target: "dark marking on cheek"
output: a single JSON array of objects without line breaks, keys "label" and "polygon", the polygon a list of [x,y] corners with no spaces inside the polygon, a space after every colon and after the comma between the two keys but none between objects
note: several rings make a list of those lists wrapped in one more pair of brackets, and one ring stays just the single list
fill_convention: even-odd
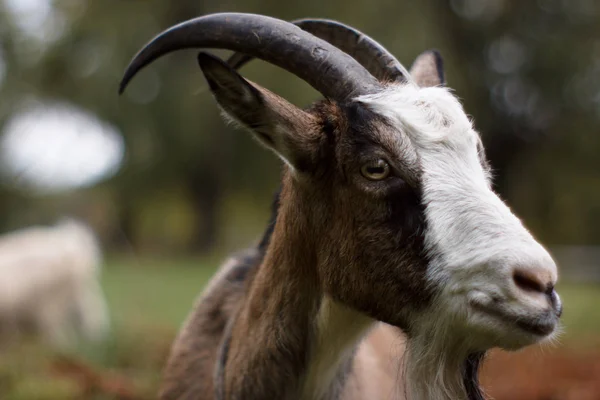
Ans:
[{"label": "dark marking on cheek", "polygon": [[422,204],[419,190],[406,185],[399,191],[391,195],[388,200],[390,209],[390,222],[392,229],[400,232],[403,241],[411,237],[422,245],[422,237],[426,231],[425,208]]},{"label": "dark marking on cheek", "polygon": [[[323,244],[324,257],[329,260],[335,260],[335,265],[344,265],[344,268],[332,268],[325,271],[325,291],[334,298],[376,319],[398,327],[407,332],[410,328],[413,313],[417,313],[431,303],[431,296],[426,280],[427,260],[423,250],[423,236],[424,226],[421,203],[418,193],[406,185],[405,189],[388,196],[375,198],[363,193],[352,194],[357,197],[339,207],[346,212],[338,214],[337,221],[353,221],[345,224],[335,224],[336,228],[328,239]],[[343,197],[349,197],[348,191]],[[340,245],[331,245],[337,241]]]},{"label": "dark marking on cheek", "polygon": [[[434,295],[432,287],[427,282],[427,268],[430,261],[424,247],[426,229],[425,209],[422,203],[419,191],[406,186],[400,193],[396,193],[388,199],[389,215],[387,222],[389,231],[395,233],[393,250],[398,261],[396,273],[406,309],[410,311],[418,311],[430,305]],[[399,326],[410,336],[410,320],[405,320],[403,326]]]}]

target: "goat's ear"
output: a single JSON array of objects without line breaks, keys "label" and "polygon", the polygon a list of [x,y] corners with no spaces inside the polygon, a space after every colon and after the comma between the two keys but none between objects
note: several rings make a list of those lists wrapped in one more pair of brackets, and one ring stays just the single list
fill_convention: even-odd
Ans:
[{"label": "goat's ear", "polygon": [[437,50],[431,50],[421,53],[415,60],[410,69],[410,73],[415,82],[422,87],[440,86],[445,85],[445,81],[442,58],[440,54]]},{"label": "goat's ear", "polygon": [[293,105],[282,98],[263,88],[246,80],[222,60],[207,53],[199,53],[198,62],[214,96],[226,115],[232,118],[243,126],[249,128],[257,139],[263,144],[274,151],[296,170],[307,170],[318,151],[316,147],[318,132],[315,117]]}]

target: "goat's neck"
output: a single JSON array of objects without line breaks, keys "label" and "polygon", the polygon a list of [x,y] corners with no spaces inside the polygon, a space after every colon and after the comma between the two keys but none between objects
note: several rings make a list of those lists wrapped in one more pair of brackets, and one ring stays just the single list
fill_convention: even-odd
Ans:
[{"label": "goat's neck", "polygon": [[303,231],[303,227],[294,215],[282,208],[263,262],[248,287],[245,299],[232,323],[227,352],[222,368],[225,399],[272,399],[304,398],[308,399],[335,398],[339,396],[347,379],[351,376],[351,367],[354,351],[358,342],[372,323],[368,318],[332,300],[321,292],[318,277],[318,265],[320,261],[312,241],[318,239]]}]

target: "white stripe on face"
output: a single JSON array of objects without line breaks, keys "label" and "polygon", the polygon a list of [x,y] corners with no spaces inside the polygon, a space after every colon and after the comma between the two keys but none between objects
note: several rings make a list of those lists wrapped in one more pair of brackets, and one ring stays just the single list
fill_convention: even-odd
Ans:
[{"label": "white stripe on face", "polygon": [[[469,325],[467,308],[474,302],[481,306],[501,300],[503,312],[515,318],[526,318],[548,309],[548,298],[523,293],[515,283],[513,275],[516,269],[530,272],[541,285],[551,287],[557,279],[556,266],[548,253],[523,226],[519,220],[491,189],[489,177],[481,164],[477,147],[479,138],[457,99],[446,89],[441,87],[419,88],[410,84],[394,86],[381,93],[356,99],[386,118],[399,130],[409,136],[419,159],[421,170],[421,185],[427,228],[425,235],[425,246],[432,260],[428,268],[428,280],[441,289],[438,298],[441,312],[465,316],[465,325]],[[512,336],[505,332],[494,333]]]}]

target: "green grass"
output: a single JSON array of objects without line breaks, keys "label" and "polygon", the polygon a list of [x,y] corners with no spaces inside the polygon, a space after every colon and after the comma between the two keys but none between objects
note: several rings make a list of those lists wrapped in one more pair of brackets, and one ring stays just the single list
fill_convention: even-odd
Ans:
[{"label": "green grass", "polygon": [[120,260],[111,262],[103,271],[103,285],[111,311],[113,320],[116,326],[126,328],[130,326],[161,326],[167,328],[177,328],[190,310],[196,298],[215,271],[218,266],[218,261],[194,260],[183,260],[175,262],[157,261],[143,261]]},{"label": "green grass", "polygon": [[55,352],[35,343],[28,342],[6,349],[0,349],[0,400],[77,400],[83,398],[87,400],[115,400],[121,397],[107,395],[101,391],[81,393],[83,385],[78,378],[59,376],[53,373],[57,362],[64,356],[77,361],[107,377],[116,376],[134,390],[139,399],[155,399],[161,370],[176,332],[190,310],[196,298],[214,273],[219,264],[219,260],[198,260],[190,259],[175,261],[123,259],[109,259],[102,272],[102,282],[111,315],[111,337],[100,345],[78,345],[70,352]]},{"label": "green grass", "polygon": [[568,344],[580,344],[589,340],[598,342],[598,337],[600,333],[600,284],[581,284],[565,283],[558,285],[557,290],[561,297],[564,309],[563,308],[562,324],[565,331],[563,339]]},{"label": "green grass", "polygon": [[[103,272],[102,282],[109,304],[113,326],[111,339],[100,346],[80,346],[74,356],[102,374],[116,374],[134,388],[140,399],[154,399],[160,376],[160,372],[175,334],[191,309],[196,298],[215,271],[221,260],[215,259],[196,260],[190,259],[172,261],[158,260],[142,260],[117,258],[108,260]],[[0,400],[66,400],[82,398],[80,385],[71,378],[58,378],[51,373],[57,354],[37,345],[25,345],[0,354]],[[565,345],[583,346],[587,343],[592,344],[600,332],[600,285],[579,285],[564,283],[558,289],[564,304],[563,324],[565,331],[561,341]],[[99,392],[82,396],[87,400],[113,400],[118,399]]]},{"label": "green grass", "polygon": [[[106,267],[103,278],[104,286],[115,324],[126,329],[136,325],[147,326],[161,326],[165,328],[177,328],[185,318],[197,296],[215,271],[220,260],[189,260],[133,262],[126,260],[114,261]],[[565,332],[563,339],[578,341],[582,338],[600,334],[600,285],[564,283],[557,288],[564,305],[564,311],[562,321]]]}]

